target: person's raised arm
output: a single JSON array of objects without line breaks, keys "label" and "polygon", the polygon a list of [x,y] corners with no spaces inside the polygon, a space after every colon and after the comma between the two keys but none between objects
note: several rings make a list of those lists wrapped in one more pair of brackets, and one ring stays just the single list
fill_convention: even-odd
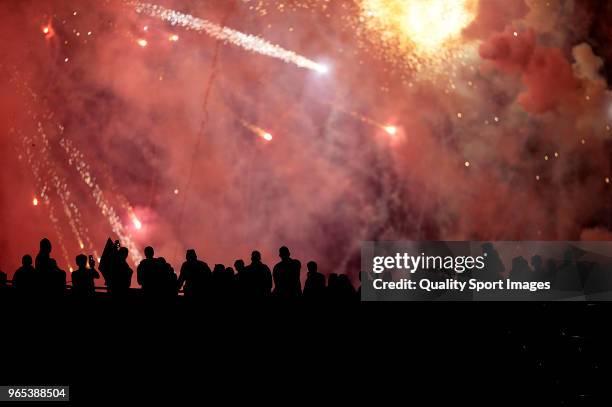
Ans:
[{"label": "person's raised arm", "polygon": [[99,273],[96,269],[95,266],[96,266],[96,262],[93,256],[91,254],[89,257],[89,264],[90,268],[92,271],[93,277],[94,279],[98,279],[100,278],[100,274]]}]

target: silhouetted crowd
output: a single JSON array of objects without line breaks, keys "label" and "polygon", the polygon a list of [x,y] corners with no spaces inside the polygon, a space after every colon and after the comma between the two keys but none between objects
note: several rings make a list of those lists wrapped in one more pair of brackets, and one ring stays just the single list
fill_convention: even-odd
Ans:
[{"label": "silhouetted crowd", "polygon": [[[360,290],[355,290],[347,275],[331,273],[327,277],[318,271],[316,261],[308,262],[305,282],[303,288],[301,280],[301,262],[291,257],[289,249],[284,246],[279,249],[280,261],[271,269],[263,263],[260,251],[253,251],[248,265],[241,259],[234,261],[234,268],[216,263],[212,270],[207,263],[199,259],[194,249],[188,249],[178,276],[171,265],[162,257],[155,257],[154,249],[149,246],[144,249],[145,258],[137,265],[136,278],[141,288],[138,293],[153,300],[166,300],[176,298],[181,291],[187,301],[220,301],[235,300],[258,301],[274,300],[295,301],[301,300],[314,301],[358,301]],[[67,290],[67,273],[59,268],[57,262],[51,257],[52,243],[46,238],[41,240],[39,252],[34,260],[28,254],[23,256],[22,265],[14,274],[12,282],[13,289],[19,297],[57,298],[69,295],[76,298],[90,298],[96,295],[95,281],[102,278],[110,296],[117,298],[125,298],[135,295],[131,285],[134,272],[127,261],[129,253],[127,247],[121,247],[118,241],[107,240],[97,271],[95,258],[80,253],[75,260],[77,268],[71,273],[71,289]],[[6,274],[0,273],[0,285],[6,286]]]}]

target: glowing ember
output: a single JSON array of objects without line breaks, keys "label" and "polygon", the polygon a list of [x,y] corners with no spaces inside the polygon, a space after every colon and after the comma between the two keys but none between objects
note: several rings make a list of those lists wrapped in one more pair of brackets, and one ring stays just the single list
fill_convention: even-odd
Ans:
[{"label": "glowing ember", "polygon": [[38,206],[39,201],[37,201],[39,200],[35,197],[32,202],[34,206]]},{"label": "glowing ember", "polygon": [[143,39],[139,39],[138,41],[137,39],[137,44],[142,47],[146,47],[148,44],[147,40]]},{"label": "glowing ember", "polygon": [[53,28],[50,23],[44,26],[43,26],[41,30],[47,40],[53,37],[55,33],[54,32]]}]

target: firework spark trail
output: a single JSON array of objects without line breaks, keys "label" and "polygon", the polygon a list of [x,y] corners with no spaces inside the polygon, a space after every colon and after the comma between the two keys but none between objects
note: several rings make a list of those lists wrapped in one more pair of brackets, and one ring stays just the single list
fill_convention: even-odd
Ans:
[{"label": "firework spark trail", "polygon": [[157,5],[135,1],[126,3],[132,5],[135,9],[137,13],[144,14],[168,22],[174,26],[178,26],[197,31],[202,31],[214,38],[221,41],[228,42],[247,50],[284,61],[284,62],[293,64],[299,67],[309,69],[321,73],[326,73],[328,70],[327,66],[315,62],[292,51],[287,50],[275,44],[256,36],[248,34],[223,26],[218,25],[207,20],[199,18]]},{"label": "firework spark trail", "polygon": [[[36,114],[29,110],[32,121],[37,123],[37,139],[31,136],[22,136],[23,145],[26,152],[28,162],[37,184],[39,195],[45,204],[49,206],[51,220],[57,233],[64,257],[68,265],[70,264],[62,233],[59,227],[59,221],[54,214],[54,209],[47,191],[51,184],[59,198],[69,225],[76,237],[79,247],[83,250],[86,244],[89,249],[93,249],[93,245],[89,236],[87,228],[83,227],[80,212],[75,202],[71,200],[71,193],[65,178],[59,176],[50,161],[50,144],[43,123]],[[50,126],[61,137],[59,144],[69,157],[69,164],[74,167],[85,184],[93,190],[92,195],[97,205],[109,222],[112,230],[119,238],[123,245],[128,247],[135,264],[141,260],[142,256],[124,227],[114,209],[104,197],[104,193],[91,174],[90,166],[85,162],[83,153],[73,146],[71,141],[63,136],[64,127],[53,121]],[[19,83],[15,74],[15,82],[24,88],[23,93],[30,98],[31,102],[35,103],[38,99],[36,94],[25,82]],[[34,144],[43,146],[40,152],[40,157],[36,157],[30,146]],[[126,208],[131,217],[136,219],[129,202]],[[41,119],[51,121],[52,113]],[[93,253],[97,256],[95,249]],[[124,197],[123,201],[128,202]]]},{"label": "firework spark trail", "polygon": [[64,237],[59,224],[59,220],[55,215],[55,207],[51,200],[49,195],[47,192],[49,188],[47,181],[44,181],[41,173],[39,161],[35,157],[30,147],[33,143],[33,139],[18,132],[22,141],[26,155],[26,159],[35,180],[36,188],[39,192],[38,195],[42,201],[48,208],[48,215],[57,236],[59,245],[65,262],[69,267],[70,263],[68,253],[64,241]]},{"label": "firework spark trail", "polygon": [[[33,122],[37,122],[37,132],[40,143],[43,147],[41,151],[41,157],[30,163],[37,167],[36,172],[39,177],[41,176],[40,163],[46,168],[47,177],[43,184],[46,190],[49,183],[55,187],[56,193],[60,199],[69,224],[77,240],[78,244],[81,249],[85,248],[84,239],[90,249],[93,247],[86,228],[82,224],[80,212],[75,202],[70,199],[71,193],[65,178],[59,176],[51,163],[49,159],[51,150],[49,140],[42,121],[51,121],[53,115],[51,112],[41,119],[38,115],[33,114],[30,109],[29,113]],[[23,85],[31,99],[33,103],[37,100],[36,94],[25,82]],[[23,138],[24,143],[34,142],[33,138]]]},{"label": "firework spark trail", "polygon": [[271,134],[262,128],[255,125],[246,121],[246,120],[239,118],[239,121],[242,125],[244,127],[266,141],[272,141],[273,137]]},{"label": "firework spark trail", "polygon": [[378,121],[370,117],[364,115],[356,111],[352,110],[348,110],[338,105],[333,103],[323,102],[325,104],[336,110],[337,110],[360,121],[364,123],[378,128],[384,131],[388,134],[392,136],[397,135],[397,127],[391,124],[385,124]]},{"label": "firework spark trail", "polygon": [[[59,143],[69,157],[69,162],[77,171],[80,175],[82,180],[92,191],[92,196],[96,204],[108,221],[112,230],[118,237],[122,245],[128,248],[133,261],[137,264],[142,260],[142,256],[140,252],[116,212],[114,208],[105,197],[102,189],[92,174],[89,164],[85,163],[83,153],[77,148],[73,146],[72,141],[62,137]],[[130,206],[128,209],[130,216],[137,221]]]},{"label": "firework spark trail", "polygon": [[373,119],[363,115],[355,111],[348,111],[341,108],[336,107],[336,109],[361,121],[364,123],[371,125],[380,129],[384,131],[390,135],[395,135],[397,131],[396,127],[392,125],[387,125],[379,122]]},{"label": "firework spark trail", "polygon": [[[26,159],[34,178],[38,195],[49,208],[49,217],[58,237],[59,244],[66,264],[70,267],[70,263],[62,232],[59,226],[59,220],[55,215],[55,207],[52,203],[48,193],[49,185],[55,187],[55,191],[60,200],[69,225],[77,240],[80,247],[84,248],[82,236],[89,240],[80,220],[80,213],[75,203],[70,200],[71,193],[64,179],[55,172],[49,160],[50,145],[42,121],[51,117],[51,114],[41,119],[37,114],[33,113],[32,106],[28,106],[27,113],[30,117],[32,122],[37,123],[37,128],[34,136],[28,136],[19,132],[23,147],[26,154]],[[33,104],[38,100],[38,95],[31,89],[26,81],[22,81],[18,72],[15,68],[10,80],[22,94]],[[32,145],[43,145],[38,157],[32,149]]]}]

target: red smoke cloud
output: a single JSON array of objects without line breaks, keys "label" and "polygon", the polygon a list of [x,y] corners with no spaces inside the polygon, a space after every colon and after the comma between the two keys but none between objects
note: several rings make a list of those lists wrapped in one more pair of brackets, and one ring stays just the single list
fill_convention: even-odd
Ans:
[{"label": "red smoke cloud", "polygon": [[518,101],[526,111],[534,113],[542,113],[558,107],[562,103],[571,106],[577,104],[580,88],[580,83],[575,77],[571,65],[558,48],[538,47],[536,43],[536,35],[532,29],[519,34],[517,31],[507,30],[503,33],[496,33],[480,46],[479,54],[483,59],[492,61],[495,67],[504,71],[521,75],[522,81],[527,89],[518,96]]}]

